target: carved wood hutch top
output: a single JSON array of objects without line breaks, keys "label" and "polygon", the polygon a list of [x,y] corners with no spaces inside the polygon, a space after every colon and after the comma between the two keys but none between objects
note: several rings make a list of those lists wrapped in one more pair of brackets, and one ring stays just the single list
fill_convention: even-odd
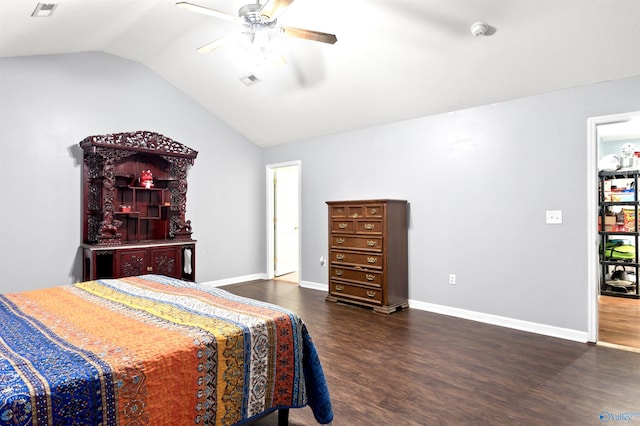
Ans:
[{"label": "carved wood hutch top", "polygon": [[[87,245],[114,246],[125,244],[138,244],[163,240],[192,241],[191,221],[186,219],[187,169],[193,164],[198,152],[161,134],[147,131],[137,131],[87,137],[79,143],[84,152],[83,179],[83,243]],[[140,180],[146,173],[153,176],[152,181]]]}]

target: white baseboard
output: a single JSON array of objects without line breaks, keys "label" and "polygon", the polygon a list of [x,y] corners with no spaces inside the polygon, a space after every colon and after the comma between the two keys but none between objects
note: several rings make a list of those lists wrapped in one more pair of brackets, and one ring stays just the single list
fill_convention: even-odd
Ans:
[{"label": "white baseboard", "polygon": [[328,290],[328,286],[327,284],[317,283],[309,281],[300,281],[299,286],[300,284],[300,287],[306,288],[323,291],[327,292]]},{"label": "white baseboard", "polygon": [[[409,305],[411,309],[416,309],[450,316],[475,321],[519,330],[584,343],[588,342],[588,333],[580,331],[541,324],[505,317],[430,303],[413,300],[409,300]],[[215,287],[261,279],[267,279],[266,274],[255,274],[244,276],[201,283]],[[319,283],[308,281],[300,281],[299,286],[305,288],[328,292],[328,284]]]},{"label": "white baseboard", "polygon": [[218,287],[227,285],[263,279],[267,279],[265,273],[258,273],[260,274],[255,274],[243,276],[236,277],[220,280],[211,281],[205,282],[200,282],[200,284],[206,285],[214,287]]},{"label": "white baseboard", "polygon": [[410,308],[422,310],[431,312],[470,320],[514,329],[575,341],[583,343],[588,342],[588,333],[580,331],[531,322],[489,314],[472,311],[440,305],[412,300],[409,301]]}]

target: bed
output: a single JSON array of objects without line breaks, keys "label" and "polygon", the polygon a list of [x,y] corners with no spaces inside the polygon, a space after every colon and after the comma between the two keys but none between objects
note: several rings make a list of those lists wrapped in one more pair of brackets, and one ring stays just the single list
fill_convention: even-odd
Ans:
[{"label": "bed", "polygon": [[289,408],[310,407],[319,424],[332,422],[333,412],[324,374],[313,342],[303,321],[295,314],[279,306],[233,295],[221,289],[157,275],[90,281],[30,291],[0,295],[0,425],[233,425],[246,423],[279,409],[279,422],[286,422]]}]

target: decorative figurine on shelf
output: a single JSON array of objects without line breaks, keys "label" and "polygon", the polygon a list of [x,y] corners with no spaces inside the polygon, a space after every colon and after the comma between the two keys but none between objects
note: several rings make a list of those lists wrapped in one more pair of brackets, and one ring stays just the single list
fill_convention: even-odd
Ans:
[{"label": "decorative figurine on shelf", "polygon": [[148,189],[153,187],[154,186],[153,181],[153,176],[151,170],[141,171],[140,181],[140,185]]}]

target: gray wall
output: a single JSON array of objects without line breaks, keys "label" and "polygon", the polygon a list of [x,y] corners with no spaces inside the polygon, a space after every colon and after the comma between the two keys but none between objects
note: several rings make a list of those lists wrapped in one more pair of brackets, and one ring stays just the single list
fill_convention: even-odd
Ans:
[{"label": "gray wall", "polygon": [[77,54],[0,59],[0,180],[3,186],[0,214],[0,293],[73,282],[82,278],[78,247],[81,240],[81,168],[82,154],[77,145],[85,136],[145,129],[163,134],[200,152],[189,174],[187,217],[193,222],[194,238],[198,240],[196,278],[201,282],[264,273],[265,255],[264,244],[258,244],[265,232],[262,212],[265,204],[261,150],[147,68],[139,64],[103,53]]},{"label": "gray wall", "polygon": [[[320,266],[319,257],[327,255],[327,200],[382,198],[407,199],[410,205],[409,256],[410,279],[409,292],[412,300],[574,330],[587,331],[587,118],[640,110],[640,76],[536,96],[270,148],[265,150],[265,164],[294,160],[302,160],[302,281],[327,285],[327,269]],[[564,225],[545,225],[545,210],[563,210]],[[457,274],[457,285],[448,285],[449,273]]]},{"label": "gray wall", "polygon": [[[76,144],[88,135],[135,130],[157,131],[200,151],[190,174],[187,217],[192,219],[197,243],[197,280],[214,281],[265,273],[265,164],[302,160],[302,281],[327,285],[327,270],[319,265],[319,256],[327,256],[326,200],[378,198],[398,198],[410,201],[410,299],[574,330],[587,331],[586,257],[587,227],[587,119],[591,117],[640,110],[640,77],[598,84],[260,150],[244,138],[142,65],[101,53],[0,59],[0,179],[4,184],[0,218],[0,292],[63,284],[80,278],[80,154]],[[564,211],[564,225],[545,225],[545,209]],[[457,286],[448,285],[448,273],[457,273]]]}]

